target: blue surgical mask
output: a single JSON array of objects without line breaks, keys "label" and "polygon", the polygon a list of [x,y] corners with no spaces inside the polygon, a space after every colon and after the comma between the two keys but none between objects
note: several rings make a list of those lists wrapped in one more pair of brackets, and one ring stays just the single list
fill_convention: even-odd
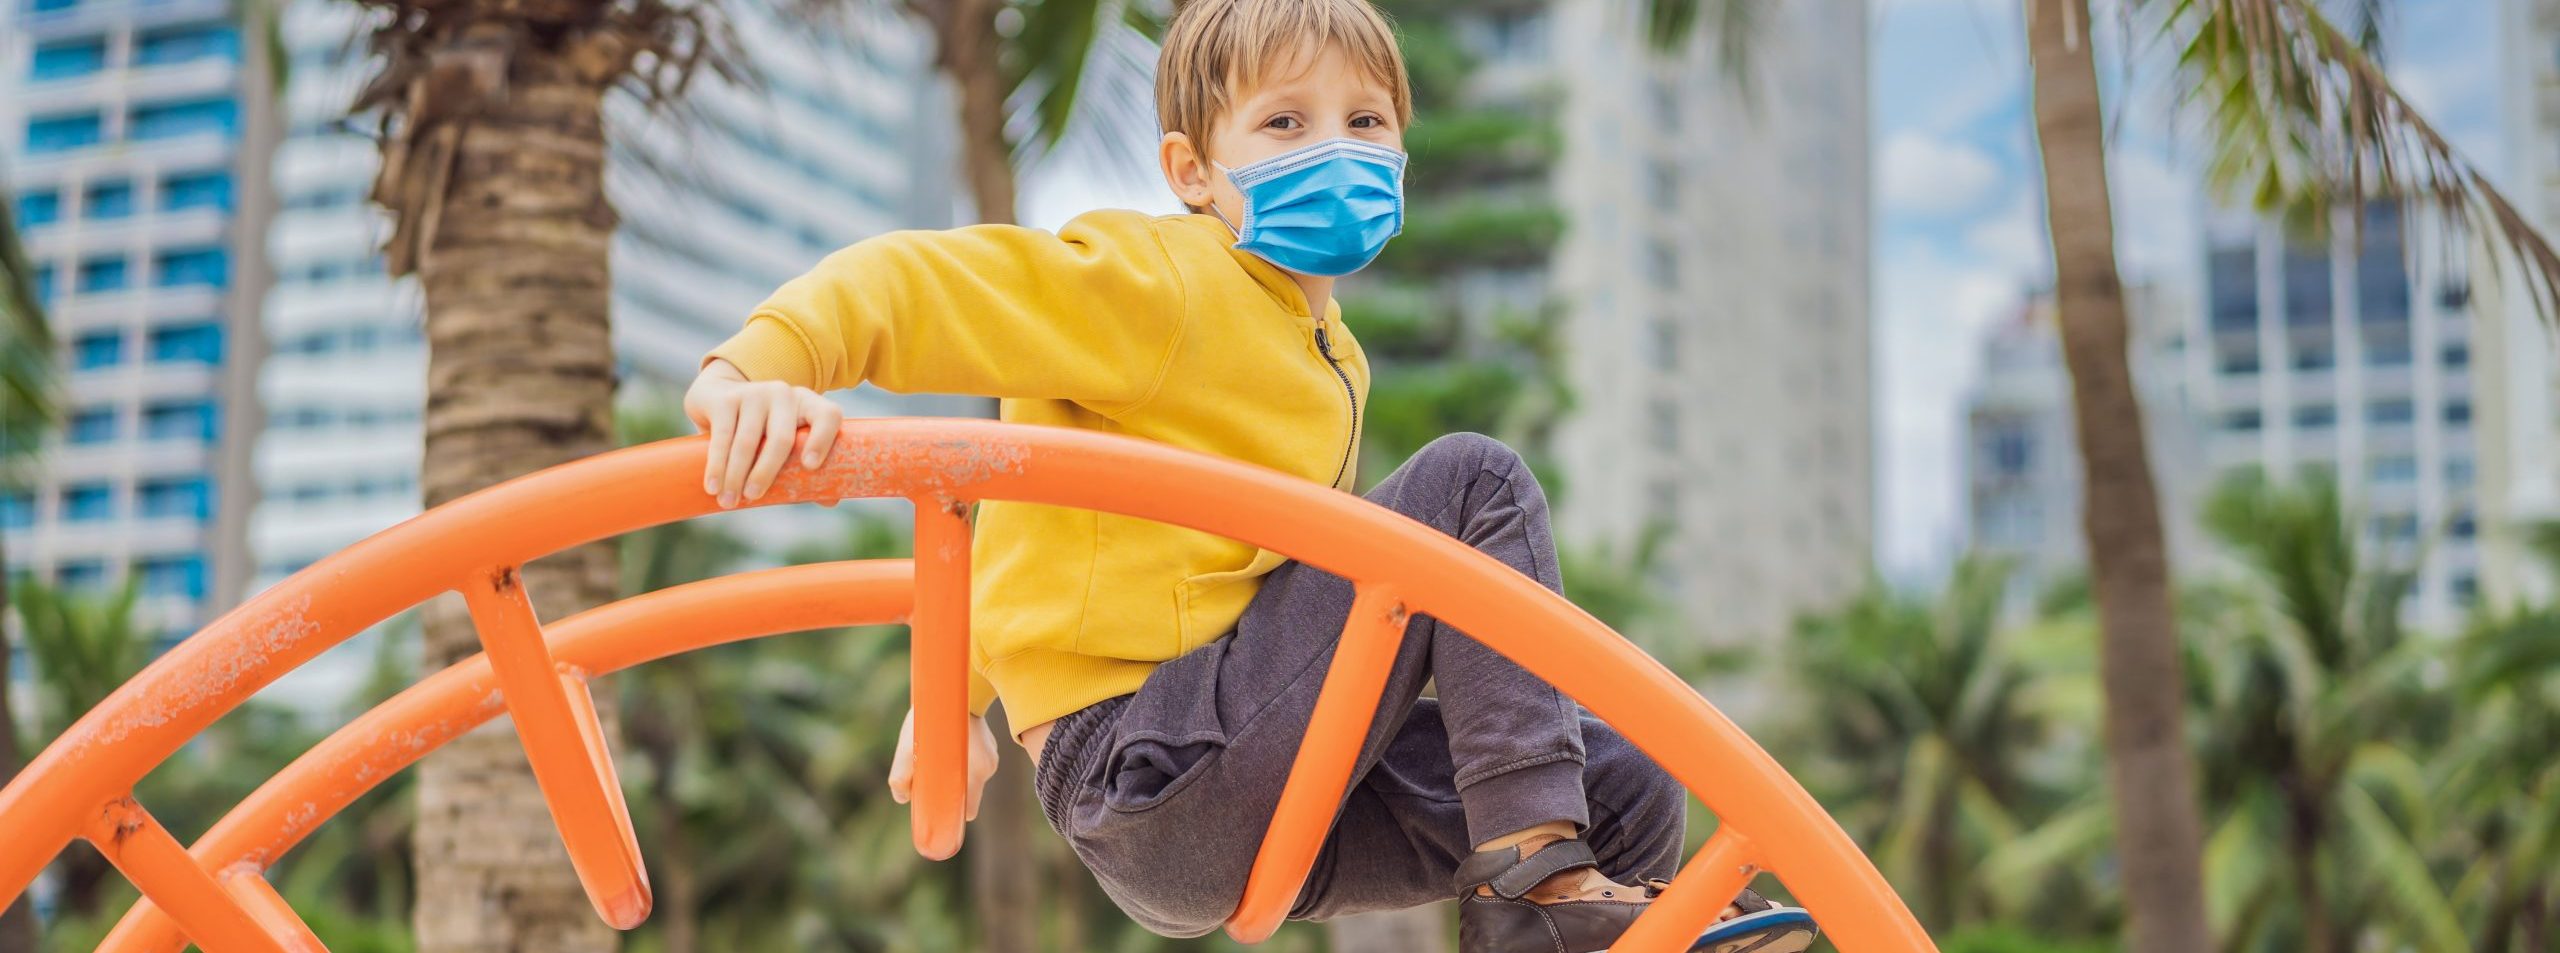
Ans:
[{"label": "blue surgical mask", "polygon": [[1350,274],[1369,264],[1402,229],[1404,154],[1396,149],[1355,139],[1335,138],[1230,170],[1213,162],[1236,186],[1244,198],[1243,220],[1237,231],[1236,247],[1295,273],[1331,277]]}]

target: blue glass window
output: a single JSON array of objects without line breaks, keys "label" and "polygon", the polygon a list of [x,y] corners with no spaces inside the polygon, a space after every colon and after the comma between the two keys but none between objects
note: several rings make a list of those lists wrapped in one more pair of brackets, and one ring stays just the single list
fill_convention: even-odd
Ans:
[{"label": "blue glass window", "polygon": [[155,440],[179,439],[213,441],[217,434],[217,420],[214,405],[206,400],[182,400],[151,404],[145,408],[143,428],[146,437]]},{"label": "blue glass window", "polygon": [[2261,412],[2255,409],[2243,409],[2227,413],[2224,418],[2224,428],[2234,432],[2249,433],[2261,430],[2263,419]]},{"label": "blue glass window", "polygon": [[56,268],[50,263],[36,265],[34,273],[35,293],[40,300],[50,302],[55,296]]},{"label": "blue glass window", "polygon": [[40,44],[34,49],[29,76],[32,81],[46,81],[72,78],[95,73],[104,68],[106,47],[103,37],[89,37],[81,39]]},{"label": "blue glass window", "polygon": [[21,491],[0,491],[0,529],[24,529],[32,526],[34,521],[34,498],[32,493]]},{"label": "blue glass window", "polygon": [[2445,345],[2442,351],[2443,362],[2447,367],[2458,368],[2468,366],[2470,356],[2467,344],[2457,342]]},{"label": "blue glass window", "polygon": [[2298,370],[2311,371],[2329,369],[2335,365],[2334,355],[2326,346],[2311,346],[2297,351],[2293,356],[2293,367]]},{"label": "blue glass window", "polygon": [[80,0],[29,0],[29,6],[32,12],[41,13],[60,11],[75,8]]},{"label": "blue glass window", "polygon": [[122,361],[122,336],[115,331],[85,333],[73,341],[73,367],[78,370],[89,370],[116,365]]},{"label": "blue glass window", "polygon": [[58,192],[50,190],[28,192],[19,198],[16,210],[18,223],[25,228],[50,224],[58,220],[60,215],[60,197]]},{"label": "blue glass window", "polygon": [[197,26],[185,28],[156,31],[144,34],[138,38],[134,56],[136,65],[144,66],[172,64],[207,58],[220,57],[236,63],[240,60],[241,47],[237,30],[228,26]]},{"label": "blue glass window", "polygon": [[116,438],[117,422],[115,411],[111,408],[89,408],[74,413],[66,423],[66,440],[73,445],[90,445],[110,442]]},{"label": "blue glass window", "polygon": [[81,261],[79,268],[78,289],[84,293],[100,293],[124,290],[129,285],[129,271],[126,259],[120,255]]},{"label": "blue glass window", "polygon": [[103,136],[103,124],[97,112],[31,118],[28,123],[26,137],[26,151],[30,154],[56,153],[82,148],[99,143]]},{"label": "blue glass window", "polygon": [[2406,399],[2375,400],[2369,407],[2369,420],[2377,424],[2403,424],[2412,422],[2415,416],[2413,403]]},{"label": "blue glass window", "polygon": [[2468,457],[2457,456],[2448,459],[2446,463],[2446,482],[2453,488],[2458,489],[2467,488],[2473,485],[2475,478],[2475,465],[2472,459]]},{"label": "blue glass window", "polygon": [[202,599],[206,592],[206,571],[202,556],[190,554],[182,556],[170,556],[147,558],[138,562],[142,578],[140,588],[144,594],[159,596],[180,596],[190,599]]},{"label": "blue glass window", "polygon": [[104,588],[106,581],[106,569],[103,562],[96,560],[80,560],[61,563],[57,568],[57,584],[66,591],[83,592],[94,592]]},{"label": "blue glass window", "polygon": [[154,329],[150,335],[150,358],[156,362],[185,362],[209,364],[220,364],[223,354],[223,330],[219,324],[203,323]]},{"label": "blue glass window", "polygon": [[111,488],[105,484],[86,484],[66,488],[62,495],[64,520],[82,522],[107,520],[113,517],[113,498]]},{"label": "blue glass window", "polygon": [[215,170],[174,175],[164,178],[161,187],[161,206],[164,211],[176,211],[198,208],[212,208],[228,212],[232,207],[233,197],[232,178],[227,171]]},{"label": "blue glass window", "polygon": [[222,248],[205,248],[161,253],[156,262],[157,284],[162,287],[175,287],[193,285],[203,285],[218,289],[227,287],[227,254]]},{"label": "blue glass window", "polygon": [[206,521],[212,517],[211,496],[208,481],[202,477],[145,481],[138,488],[138,504],[141,516],[147,518],[182,518]]},{"label": "blue glass window", "polygon": [[2372,519],[2372,524],[2375,535],[2385,540],[2400,541],[2413,541],[2418,537],[2419,521],[2417,515],[2404,513],[2377,516]]},{"label": "blue glass window", "polygon": [[2472,539],[2477,536],[2478,524],[2476,516],[2469,509],[2457,513],[2450,526],[2450,535],[2457,539]]},{"label": "blue glass window", "polygon": [[132,110],[128,135],[135,140],[151,140],[209,133],[230,137],[237,133],[238,110],[235,102],[227,98],[139,105]]},{"label": "blue glass window", "polygon": [[2323,404],[2300,407],[2294,411],[2293,420],[2295,426],[2308,429],[2325,428],[2334,424],[2336,417],[2335,408],[2330,405]]},{"label": "blue glass window", "polygon": [[2467,572],[2456,575],[2451,582],[2451,592],[2456,601],[2466,606],[2476,603],[2479,597],[2480,585],[2477,575]]},{"label": "blue glass window", "polygon": [[86,190],[82,213],[84,217],[91,219],[107,219],[128,217],[134,212],[134,191],[130,182],[120,180],[93,184]]},{"label": "blue glass window", "polygon": [[2464,399],[2456,399],[2448,402],[2444,409],[2444,420],[2450,426],[2458,428],[2468,424],[2472,418],[2472,407],[2469,401]]},{"label": "blue glass window", "polygon": [[2406,483],[2415,481],[2418,471],[2418,465],[2415,457],[2405,456],[2378,457],[2371,461],[2369,467],[2370,476],[2376,483]]}]

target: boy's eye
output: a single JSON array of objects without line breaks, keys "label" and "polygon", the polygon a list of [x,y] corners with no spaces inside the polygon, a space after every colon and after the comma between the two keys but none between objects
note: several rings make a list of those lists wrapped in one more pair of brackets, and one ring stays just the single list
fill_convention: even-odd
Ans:
[{"label": "boy's eye", "polygon": [[1383,120],[1378,116],[1363,115],[1353,119],[1351,124],[1354,129],[1365,129],[1378,128],[1383,125]]},{"label": "boy's eye", "polygon": [[1297,128],[1299,121],[1293,116],[1276,116],[1266,122],[1265,127],[1280,130],[1289,130]]}]

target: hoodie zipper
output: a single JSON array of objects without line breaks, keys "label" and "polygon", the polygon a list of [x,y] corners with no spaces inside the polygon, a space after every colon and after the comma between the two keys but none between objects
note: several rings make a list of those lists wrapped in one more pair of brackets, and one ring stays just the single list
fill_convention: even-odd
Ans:
[{"label": "hoodie zipper", "polygon": [[1320,319],[1315,332],[1315,342],[1321,355],[1343,385],[1349,408],[1349,434],[1334,478],[1330,484],[1340,490],[1350,460],[1359,439],[1359,401],[1355,389],[1346,372],[1331,351],[1327,331],[1328,323]]}]

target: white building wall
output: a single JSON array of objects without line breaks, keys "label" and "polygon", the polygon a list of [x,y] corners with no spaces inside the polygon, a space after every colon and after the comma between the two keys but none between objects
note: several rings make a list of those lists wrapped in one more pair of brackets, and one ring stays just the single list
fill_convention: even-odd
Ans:
[{"label": "white building wall", "polygon": [[1870,572],[1873,531],[1868,264],[1867,4],[1860,0],[1811,0],[1783,5],[1752,54],[1755,104],[1745,99],[1706,42],[1669,57],[1651,53],[1632,6],[1595,0],[1564,0],[1554,7],[1553,56],[1561,71],[1565,152],[1555,187],[1574,217],[1557,258],[1558,290],[1570,313],[1566,339],[1578,413],[1559,436],[1567,496],[1559,515],[1567,538],[1634,541],[1656,522],[1670,531],[1663,573],[1689,631],[1711,643],[1730,645],[1780,637],[1798,612],[1830,605],[1856,590]]}]

